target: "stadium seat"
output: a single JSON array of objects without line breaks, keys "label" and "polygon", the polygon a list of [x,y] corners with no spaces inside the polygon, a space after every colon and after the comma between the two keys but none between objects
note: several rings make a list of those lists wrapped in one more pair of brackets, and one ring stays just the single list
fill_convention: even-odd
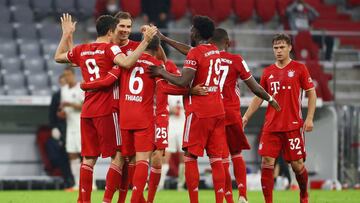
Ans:
[{"label": "stadium seat", "polygon": [[237,16],[238,17],[240,21],[246,21],[250,19],[253,15],[254,7],[255,9],[255,4],[254,0],[234,0],[234,11]]},{"label": "stadium seat", "polygon": [[10,74],[7,74],[5,78],[4,76],[4,87],[7,92],[8,94],[9,92],[9,90],[16,89],[25,89],[25,82],[24,84],[25,79],[24,75],[21,73],[14,73]]},{"label": "stadium seat", "polygon": [[123,0],[121,1],[120,2],[120,7],[121,7],[123,11],[129,12],[133,18],[134,18],[138,17],[141,13],[141,0],[133,0],[129,1]]},{"label": "stadium seat", "polygon": [[29,6],[16,6],[13,12],[13,18],[15,22],[24,23],[30,23],[34,22],[34,16],[33,12]]},{"label": "stadium seat", "polygon": [[52,2],[53,1],[47,0],[48,1],[40,0],[32,0],[32,6],[34,13],[35,17],[38,19],[40,19],[47,16],[52,13],[53,13]]},{"label": "stadium seat", "polygon": [[77,4],[78,10],[83,18],[89,18],[93,16],[95,11],[95,6],[96,0],[77,0]]},{"label": "stadium seat", "polygon": [[27,75],[27,82],[29,90],[34,91],[32,90],[39,89],[48,89],[49,85],[48,80],[48,75],[44,73],[40,74],[39,72],[39,74],[35,74]]},{"label": "stadium seat", "polygon": [[[65,64],[60,64],[56,63],[52,58],[48,60],[47,59],[46,64],[47,70],[51,73],[49,74],[60,75],[62,73],[64,69],[67,65]],[[60,74],[58,74],[59,72]]]},{"label": "stadium seat", "polygon": [[294,41],[294,46],[295,56],[297,60],[319,60],[319,49],[317,45],[313,40],[310,32],[308,31],[302,31],[304,32],[300,32],[295,36]]},{"label": "stadium seat", "polygon": [[23,63],[24,68],[24,72],[28,75],[39,74],[44,74],[45,72],[45,64],[43,58],[40,57],[36,58],[35,57],[33,58],[25,59]]},{"label": "stadium seat", "polygon": [[0,22],[3,23],[9,23],[11,19],[11,15],[10,10],[6,7],[2,5],[0,5]]},{"label": "stadium seat", "polygon": [[174,20],[177,20],[181,18],[185,15],[187,8],[188,1],[186,0],[171,0],[170,6],[171,5],[170,11],[171,15]]},{"label": "stadium seat", "polygon": [[22,42],[27,41],[37,41],[38,39],[37,33],[37,29],[35,24],[21,24],[17,26],[16,27],[16,35],[17,39],[23,40],[22,41]]},{"label": "stadium seat", "polygon": [[47,87],[45,88],[30,90],[30,95],[39,96],[50,96],[52,93],[51,89]]},{"label": "stadium seat", "polygon": [[332,101],[334,98],[329,88],[329,80],[333,79],[332,78],[332,75],[328,73],[325,73],[322,66],[320,65],[318,61],[310,60],[306,60],[306,65],[312,78],[315,82],[316,93],[319,98],[322,98],[323,101]]},{"label": "stadium seat", "polygon": [[22,57],[29,58],[36,57],[40,56],[40,46],[38,42],[24,42],[19,44],[20,56]]},{"label": "stadium seat", "polygon": [[13,41],[9,41],[7,42],[3,42],[1,43],[0,56],[1,54],[4,58],[13,57],[17,57],[18,53],[17,55],[17,44]]},{"label": "stadium seat", "polygon": [[22,67],[21,60],[20,60],[17,58],[3,58],[1,64],[2,69],[1,70],[2,74],[7,76],[9,74],[22,74]]},{"label": "stadium seat", "polygon": [[211,0],[189,0],[189,8],[192,15],[203,15],[208,16],[212,18],[213,18],[215,14],[214,14],[211,2]]},{"label": "stadium seat", "polygon": [[14,36],[13,28],[12,24],[8,23],[4,23],[0,22],[0,27],[3,29],[0,29],[0,43],[3,42],[5,42],[12,41]]},{"label": "stadium seat", "polygon": [[49,58],[53,57],[55,53],[58,46],[58,44],[46,42],[42,44],[42,52],[44,56],[44,57]]},{"label": "stadium seat", "polygon": [[29,94],[27,89],[24,87],[18,87],[20,88],[16,88],[6,89],[6,94],[12,96],[20,96],[27,95]]},{"label": "stadium seat", "polygon": [[276,11],[276,1],[274,0],[256,0],[255,6],[256,8],[256,12],[257,14],[261,19],[263,23],[269,22],[275,15]]},{"label": "stadium seat", "polygon": [[17,5],[28,6],[29,8],[30,4],[30,0],[9,0],[11,6],[19,6]]},{"label": "stadium seat", "polygon": [[233,1],[231,0],[212,0],[212,7],[214,8],[213,10],[215,14],[215,18],[217,22],[221,22],[225,20],[230,16],[232,11]]},{"label": "stadium seat", "polygon": [[65,13],[69,13],[74,14],[76,12],[75,5],[75,1],[73,0],[54,0],[54,5],[56,13],[60,14]]},{"label": "stadium seat", "polygon": [[56,43],[57,43],[61,36],[61,28],[59,24],[50,23],[46,23],[41,25],[40,26],[39,30],[40,36],[40,38],[47,43],[51,42]]}]

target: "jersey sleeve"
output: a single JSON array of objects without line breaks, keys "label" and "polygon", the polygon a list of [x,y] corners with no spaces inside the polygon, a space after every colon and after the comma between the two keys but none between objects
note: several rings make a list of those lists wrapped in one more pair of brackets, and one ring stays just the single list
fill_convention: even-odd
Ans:
[{"label": "jersey sleeve", "polygon": [[304,65],[300,66],[302,67],[300,78],[300,84],[302,89],[306,91],[311,89],[314,88],[314,85],[311,77],[306,66]]},{"label": "jersey sleeve", "polygon": [[107,46],[106,52],[107,56],[112,60],[110,61],[113,61],[117,55],[122,54],[122,52],[119,46],[114,44],[109,44],[109,46]]},{"label": "jersey sleeve", "polygon": [[185,60],[183,68],[187,68],[192,69],[196,71],[198,67],[198,61],[196,55],[197,55],[196,53],[197,49],[196,48],[192,48],[188,53]]},{"label": "jersey sleeve", "polygon": [[252,75],[248,66],[246,62],[242,57],[238,56],[237,55],[234,61],[234,64],[238,73],[239,73],[240,77],[240,79],[246,81],[244,80],[248,80]]},{"label": "jersey sleeve", "polygon": [[88,82],[84,83],[81,84],[81,89],[86,90],[84,91],[91,90],[100,89],[105,88],[113,84],[119,78],[121,71],[121,70],[118,66],[114,66],[111,71],[109,71],[107,75],[103,78],[99,78],[93,81]]},{"label": "jersey sleeve", "polygon": [[67,57],[70,62],[79,66],[79,59],[81,47],[81,45],[77,46],[75,46],[75,47],[71,49],[73,50],[68,51],[67,56]]}]

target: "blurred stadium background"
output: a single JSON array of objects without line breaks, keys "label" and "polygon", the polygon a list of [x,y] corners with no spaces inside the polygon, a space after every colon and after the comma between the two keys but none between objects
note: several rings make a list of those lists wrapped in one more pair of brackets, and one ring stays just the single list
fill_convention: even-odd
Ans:
[{"label": "blurred stadium background", "polygon": [[[312,29],[308,32],[289,31],[285,10],[292,0],[171,0],[167,26],[163,31],[170,37],[183,42],[189,42],[189,33],[191,16],[196,14],[207,15],[215,19],[217,25],[228,30],[232,41],[231,52],[240,53],[248,63],[255,77],[259,78],[264,67],[274,62],[271,44],[272,36],[276,33],[285,31],[294,37],[294,57],[306,63],[313,78],[316,82],[318,99],[314,131],[306,135],[308,159],[307,166],[311,173],[310,184],[311,188],[360,187],[360,57],[360,0],[304,0],[319,12],[320,16],[312,22]],[[62,189],[62,180],[51,175],[50,169],[44,166],[37,140],[37,133],[40,127],[48,124],[48,107],[50,103],[51,94],[58,89],[57,78],[63,71],[64,66],[54,63],[53,56],[61,35],[59,17],[62,12],[71,13],[78,21],[76,34],[74,39],[76,44],[95,39],[94,16],[105,9],[106,0],[0,0],[0,155],[0,190],[23,189]],[[249,174],[249,184],[253,184],[253,189],[259,189],[259,171],[260,158],[257,154],[257,140],[262,126],[265,108],[261,108],[245,130],[253,149],[245,153]],[[119,10],[128,11],[134,18],[133,32],[137,32],[144,21],[141,8],[141,0],[119,0]],[[324,40],[326,35],[334,38],[334,46],[330,60],[325,55],[326,49],[316,44],[311,36],[317,36]],[[108,164],[108,160],[101,160],[94,170],[99,188],[103,187],[103,182]],[[242,111],[246,109],[252,96],[249,90],[241,83]],[[209,179],[207,159],[201,159],[202,183],[206,186]],[[181,67],[184,57],[169,47],[169,58],[173,60]],[[304,98],[304,110],[306,113],[306,98]],[[81,81],[81,75],[77,71],[77,78]],[[171,186],[170,179],[167,186]]]}]

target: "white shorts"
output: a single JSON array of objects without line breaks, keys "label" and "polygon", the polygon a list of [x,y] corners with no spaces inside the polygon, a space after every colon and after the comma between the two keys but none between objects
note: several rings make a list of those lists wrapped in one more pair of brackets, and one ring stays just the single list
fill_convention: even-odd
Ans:
[{"label": "white shorts", "polygon": [[166,149],[166,151],[171,153],[182,152],[182,140],[184,125],[184,119],[180,118],[181,119],[172,117],[171,115],[169,120],[168,139],[168,146]]},{"label": "white shorts", "polygon": [[69,130],[69,127],[66,131],[66,152],[69,153],[81,153],[81,136],[80,129],[76,129],[76,130],[70,128]]}]

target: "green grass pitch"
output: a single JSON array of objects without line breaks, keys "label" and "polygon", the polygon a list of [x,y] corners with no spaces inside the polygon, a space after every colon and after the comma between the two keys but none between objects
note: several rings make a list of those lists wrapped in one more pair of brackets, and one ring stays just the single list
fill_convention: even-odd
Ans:
[{"label": "green grass pitch", "polygon": [[[46,191],[0,191],[0,202],[3,203],[76,203],[77,192],[69,192],[48,190]],[[310,192],[310,203],[360,203],[360,190],[331,191],[313,191]],[[167,190],[158,192],[154,203],[184,203],[189,202],[186,190],[182,192],[171,190]],[[299,202],[298,195],[298,191],[276,191],[274,194],[274,203],[294,203]],[[212,190],[201,190],[199,193],[199,199],[201,203],[210,203],[214,202],[214,195]],[[248,198],[250,203],[260,203],[264,202],[261,192],[248,192]],[[92,202],[97,203],[101,203],[103,192],[102,190],[93,192],[92,197]],[[117,194],[115,194],[113,202],[116,202],[117,198]],[[131,194],[128,193],[128,199]],[[234,194],[234,201],[235,199],[236,194]]]}]

